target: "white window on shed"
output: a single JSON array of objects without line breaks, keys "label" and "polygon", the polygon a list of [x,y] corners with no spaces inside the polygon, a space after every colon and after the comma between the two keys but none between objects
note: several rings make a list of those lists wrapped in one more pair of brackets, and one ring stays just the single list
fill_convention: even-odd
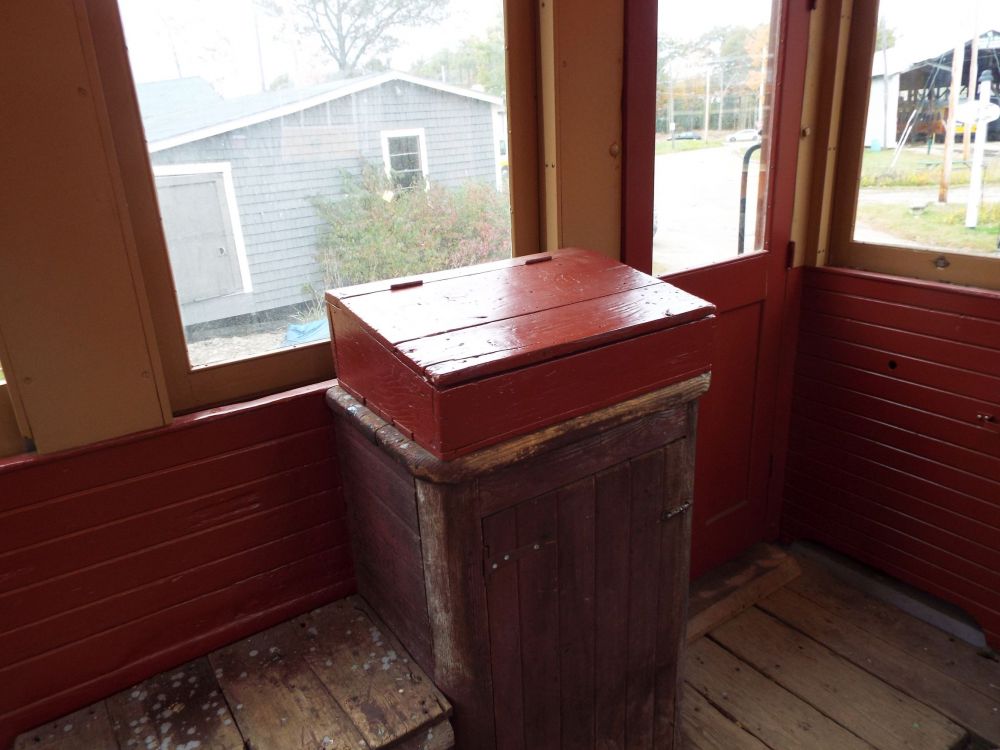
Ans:
[{"label": "white window on shed", "polygon": [[421,129],[382,132],[382,146],[383,158],[387,175],[392,179],[397,186],[403,189],[426,186],[427,169],[425,132]]}]

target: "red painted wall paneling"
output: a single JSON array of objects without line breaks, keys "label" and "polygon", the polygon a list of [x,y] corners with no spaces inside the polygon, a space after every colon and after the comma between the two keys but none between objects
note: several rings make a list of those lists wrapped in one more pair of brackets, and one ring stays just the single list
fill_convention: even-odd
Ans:
[{"label": "red painted wall paneling", "polygon": [[981,413],[1000,417],[1000,294],[841,269],[811,269],[805,272],[782,522],[783,536],[815,539],[965,608],[980,623],[993,647],[1000,647],[1000,498],[1000,433],[980,420]]},{"label": "red painted wall paneling", "polygon": [[21,731],[117,691],[152,674],[353,591],[354,583],[331,417],[324,402],[328,382],[240,405],[181,417],[171,427],[61,454],[0,460],[0,692],[0,748]]}]

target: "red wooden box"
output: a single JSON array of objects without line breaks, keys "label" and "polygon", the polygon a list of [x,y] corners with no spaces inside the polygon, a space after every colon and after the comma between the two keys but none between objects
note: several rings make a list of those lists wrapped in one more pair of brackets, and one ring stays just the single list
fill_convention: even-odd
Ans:
[{"label": "red wooden box", "polygon": [[435,455],[448,460],[481,448],[709,371],[714,322],[713,306],[664,282],[589,250],[568,249],[399,280],[390,280],[337,289],[326,294],[339,385]]}]

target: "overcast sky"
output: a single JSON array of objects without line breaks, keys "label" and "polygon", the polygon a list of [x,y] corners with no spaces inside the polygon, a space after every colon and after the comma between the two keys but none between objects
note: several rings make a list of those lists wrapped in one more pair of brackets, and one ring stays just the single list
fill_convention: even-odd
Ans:
[{"label": "overcast sky", "polygon": [[[119,0],[135,76],[141,82],[199,75],[211,81],[224,95],[232,96],[260,91],[262,76],[266,84],[286,73],[298,84],[316,83],[324,77],[324,58],[313,39],[296,37],[285,30],[279,21],[260,9],[253,0]],[[902,58],[914,61],[935,55],[972,36],[974,8],[979,7],[979,30],[1000,29],[1000,0],[882,0],[881,12],[895,30]],[[468,37],[481,34],[498,19],[503,0],[451,0],[449,17],[443,24],[398,33],[405,43],[389,58],[392,67],[404,71],[417,61]],[[770,21],[770,0],[711,0],[711,13],[706,12],[707,2],[693,3],[688,0],[659,0],[658,36],[686,40],[695,38],[716,25],[756,25]]]},{"label": "overcast sky", "polygon": [[[331,69],[323,70],[325,58],[312,38],[296,37],[252,0],[119,0],[134,75],[138,82],[172,79],[179,76],[201,76],[209,80],[227,97],[260,91],[261,66],[264,80],[268,83],[286,73],[297,83],[304,85],[320,81]],[[397,34],[403,42],[390,58],[390,67],[405,71],[415,62],[470,36],[483,34],[489,26],[501,18],[502,0],[451,0],[448,19],[436,26],[400,30]]]}]

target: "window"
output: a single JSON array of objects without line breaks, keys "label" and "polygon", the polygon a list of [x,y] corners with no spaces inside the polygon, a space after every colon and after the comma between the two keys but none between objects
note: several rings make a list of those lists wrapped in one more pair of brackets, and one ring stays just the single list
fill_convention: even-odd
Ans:
[{"label": "window", "polygon": [[[532,33],[505,40],[505,31],[530,21],[529,4],[492,2],[434,3],[416,26],[381,28],[384,35],[400,39],[398,46],[368,45],[366,53],[340,60],[328,34],[344,32],[294,17],[295,2],[278,2],[285,12],[275,15],[255,0],[226,0],[220,2],[120,0],[119,7],[131,60],[123,61],[119,21],[100,3],[88,3],[109,110],[173,407],[176,413],[332,376],[322,295],[327,288],[379,278],[418,273],[510,256],[513,244],[508,180],[517,179],[501,150],[524,154],[523,183],[535,182],[536,112],[519,104],[519,127],[512,126],[516,102],[534,102]],[[538,206],[520,205],[518,231],[527,253],[537,249]],[[507,92],[505,43],[516,70],[517,87]],[[528,183],[518,201],[538,194]]]},{"label": "window", "polygon": [[939,4],[924,0],[863,0],[855,3],[846,63],[843,114],[830,249],[832,263],[881,272],[1000,289],[1000,44],[1000,8],[973,0],[958,0],[943,14]]},{"label": "window", "polygon": [[763,248],[766,171],[771,138],[772,60],[772,0],[746,0],[717,2],[719,14],[691,13],[673,0],[659,0],[658,13],[653,239],[653,273],[661,275],[712,263]]},{"label": "window", "polygon": [[382,150],[386,173],[396,186],[402,189],[427,186],[428,171],[427,166],[425,133],[422,128],[413,130],[387,131],[382,133]]}]

